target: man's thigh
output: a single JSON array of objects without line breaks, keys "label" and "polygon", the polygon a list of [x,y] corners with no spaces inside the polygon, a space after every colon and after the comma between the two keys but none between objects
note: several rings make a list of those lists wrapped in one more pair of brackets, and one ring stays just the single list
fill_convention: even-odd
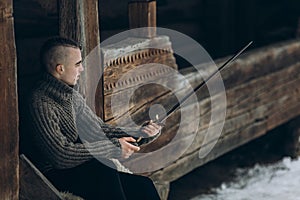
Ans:
[{"label": "man's thigh", "polygon": [[88,200],[93,199],[113,199],[120,200],[125,199],[119,176],[119,172],[103,164],[94,158],[93,160],[87,162],[74,168],[61,170],[53,170],[46,175],[49,179],[59,190],[63,191],[67,191],[73,193],[82,197]]}]

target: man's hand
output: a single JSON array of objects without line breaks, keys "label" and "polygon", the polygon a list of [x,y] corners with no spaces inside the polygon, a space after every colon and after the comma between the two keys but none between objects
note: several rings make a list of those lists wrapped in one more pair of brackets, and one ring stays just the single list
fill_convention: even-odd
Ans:
[{"label": "man's hand", "polygon": [[126,159],[130,157],[133,153],[139,151],[140,149],[140,147],[134,145],[129,142],[136,142],[136,140],[134,138],[130,137],[123,137],[118,139],[121,145],[122,153],[122,157]]},{"label": "man's hand", "polygon": [[162,128],[162,126],[161,126],[156,123],[154,123],[151,119],[149,122],[145,123],[147,125],[144,125],[141,129],[142,132],[148,135],[148,137],[151,137],[157,135],[159,132],[160,134],[160,132]]}]

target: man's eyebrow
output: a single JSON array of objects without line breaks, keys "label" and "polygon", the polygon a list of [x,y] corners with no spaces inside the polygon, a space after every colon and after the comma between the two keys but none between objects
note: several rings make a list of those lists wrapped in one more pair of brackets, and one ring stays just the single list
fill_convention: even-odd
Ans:
[{"label": "man's eyebrow", "polygon": [[82,63],[82,60],[81,60],[76,63],[74,64],[77,65],[78,65]]}]

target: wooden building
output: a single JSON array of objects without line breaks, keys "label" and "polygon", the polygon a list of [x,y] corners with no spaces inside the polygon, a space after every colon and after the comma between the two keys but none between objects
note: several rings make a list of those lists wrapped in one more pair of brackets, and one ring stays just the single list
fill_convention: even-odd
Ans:
[{"label": "wooden building", "polygon": [[[299,134],[299,128],[295,122],[300,114],[299,92],[300,76],[300,41],[295,38],[300,34],[298,23],[300,5],[297,0],[281,1],[257,0],[242,2],[235,0],[191,0],[183,2],[177,0],[137,1],[131,2],[127,1],[65,0],[0,0],[0,42],[2,49],[0,55],[1,107],[0,142],[0,199],[34,199],[38,195],[44,195],[42,199],[63,199],[60,193],[49,183],[27,159],[19,156],[19,126],[22,126],[22,101],[39,74],[38,49],[47,37],[57,35],[69,37],[80,41],[84,47],[83,52],[84,57],[103,40],[111,35],[130,28],[149,26],[161,26],[185,33],[203,45],[211,54],[218,67],[225,61],[224,57],[232,54],[247,41],[254,40],[254,48],[239,58],[221,73],[226,90],[227,102],[227,113],[223,131],[214,148],[205,158],[199,160],[198,151],[214,140],[203,143],[205,133],[209,124],[211,113],[210,107],[212,99],[217,98],[218,94],[210,96],[206,88],[197,93],[198,100],[185,109],[192,109],[197,103],[201,109],[199,116],[201,120],[197,134],[193,142],[180,158],[165,167],[148,174],[155,182],[162,199],[167,199],[169,184],[185,174],[235,148],[265,134],[281,124],[293,122],[295,139]],[[202,76],[196,72],[183,60],[172,53],[172,41],[149,30],[146,37],[131,41],[128,45],[130,56],[121,54],[112,60],[109,56],[109,52],[121,50],[116,44],[102,49],[103,65],[95,68],[87,69],[80,83],[82,94],[91,98],[93,93],[90,80],[98,79],[100,74],[105,74],[97,85],[96,102],[96,111],[107,123],[114,123],[116,119],[112,116],[109,106],[112,90],[125,90],[142,83],[138,81],[120,86],[116,83],[124,71],[134,69],[140,64],[154,62],[164,64],[180,71],[193,87],[204,81]],[[155,88],[149,90],[148,98],[135,98],[131,105],[130,114],[138,121],[142,121],[146,117],[143,113],[152,105],[156,103],[166,104],[175,102],[171,92]],[[149,150],[164,146],[174,137],[180,116],[178,111],[168,119],[162,136],[156,141],[145,148]],[[140,51],[133,44],[147,45],[152,40],[162,41],[163,50]],[[154,80],[159,76],[168,75],[168,71],[163,71],[162,74],[149,71],[135,76],[132,80]],[[173,145],[179,145],[192,134],[186,124],[186,134]],[[95,99],[88,98],[88,104],[93,105]],[[183,94],[186,90],[179,86],[178,90]],[[189,47],[183,45],[182,48],[190,51]],[[120,115],[126,113],[120,108]],[[142,92],[136,96],[143,96]]]}]

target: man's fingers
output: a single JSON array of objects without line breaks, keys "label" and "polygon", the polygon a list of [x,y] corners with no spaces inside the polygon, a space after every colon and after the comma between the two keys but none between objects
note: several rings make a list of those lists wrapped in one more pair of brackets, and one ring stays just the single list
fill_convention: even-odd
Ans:
[{"label": "man's fingers", "polygon": [[144,127],[143,126],[142,131],[148,135],[149,136],[150,136],[154,135],[153,130],[152,130],[148,127]]},{"label": "man's fingers", "polygon": [[162,127],[154,123],[150,125],[149,124],[149,128],[151,128],[153,130],[158,130],[158,131],[162,129]]},{"label": "man's fingers", "polygon": [[135,152],[139,151],[140,149],[140,147],[134,145],[129,142],[136,142],[136,140],[134,138],[130,137],[124,137],[119,139],[121,145],[122,151],[122,157],[126,159],[127,158],[128,158]]},{"label": "man's fingers", "polygon": [[123,137],[125,141],[130,142],[136,142],[136,140],[132,137]]},{"label": "man's fingers", "polygon": [[136,142],[136,140],[134,138],[130,137],[124,137],[124,141],[125,140],[127,144],[126,143],[126,148],[136,152],[137,151],[141,150],[140,149],[140,147],[134,145],[129,142]]},{"label": "man's fingers", "polygon": [[158,130],[162,129],[162,126],[160,124],[156,123],[151,120],[150,121],[149,123],[146,127],[156,128],[154,129],[160,129]]},{"label": "man's fingers", "polygon": [[135,151],[129,150],[126,152],[125,151],[123,157],[125,158],[129,158],[134,152]]},{"label": "man's fingers", "polygon": [[140,149],[140,148],[130,143],[131,142],[136,142],[136,140],[134,138],[130,137],[122,137],[124,138],[120,138],[119,140],[121,144],[122,148],[122,150],[126,151],[127,152],[129,150],[135,151],[139,151]]},{"label": "man's fingers", "polygon": [[146,126],[142,127],[142,129],[141,130],[149,136],[153,136],[159,133],[162,127],[154,123],[150,123]]},{"label": "man's fingers", "polygon": [[140,149],[140,147],[134,145],[129,143],[129,148],[135,152],[139,151]]}]

